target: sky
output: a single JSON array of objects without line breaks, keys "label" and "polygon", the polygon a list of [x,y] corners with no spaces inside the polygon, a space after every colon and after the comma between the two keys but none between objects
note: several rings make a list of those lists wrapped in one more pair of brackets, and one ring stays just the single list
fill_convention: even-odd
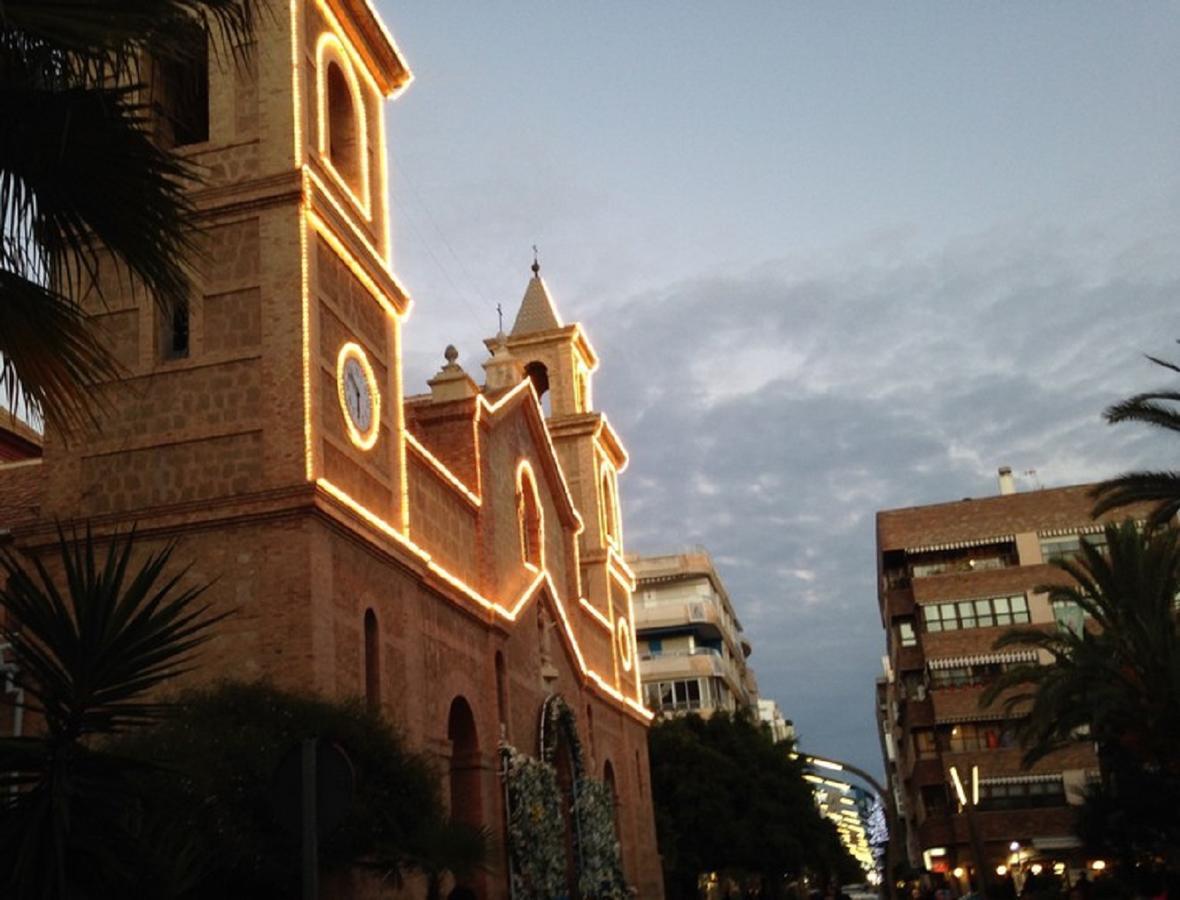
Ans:
[{"label": "sky", "polygon": [[1100,411],[1123,395],[1175,384],[1143,354],[1180,358],[1180,39],[1180,5],[1172,3],[879,3],[693,2],[376,1],[416,77],[386,112],[396,271],[417,301],[404,337],[407,391],[422,391],[452,342],[475,377],[500,304],[509,327],[524,291],[536,243],[545,280],[565,320],[582,322],[601,358],[593,395],[627,443],[633,461],[620,480],[628,551],[654,553],[701,545],[711,550],[750,641],[760,688],[795,721],[804,749],[882,771],[872,707],[884,646],[875,587],[874,520],[876,510],[995,494],[997,467],[1011,465],[1023,490],[1095,480],[1129,468],[1173,466],[1177,445],[1140,427],[1104,425]]}]

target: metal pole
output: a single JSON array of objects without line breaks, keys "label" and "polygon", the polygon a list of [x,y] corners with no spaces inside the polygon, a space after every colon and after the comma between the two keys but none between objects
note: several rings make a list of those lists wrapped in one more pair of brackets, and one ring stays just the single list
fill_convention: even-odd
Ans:
[{"label": "metal pole", "polygon": [[305,739],[302,743],[301,753],[302,773],[301,783],[302,803],[302,900],[318,900],[318,856],[316,790],[316,761],[317,739]]},{"label": "metal pole", "polygon": [[[837,771],[844,770],[860,778],[870,785],[882,802],[885,814],[888,837],[886,844],[885,876],[882,881],[886,896],[891,900],[897,895],[893,877],[893,870],[895,863],[895,841],[897,837],[896,820],[891,794],[872,776],[858,767],[842,761],[825,758],[818,758],[825,762],[835,763],[835,767],[819,765],[820,768],[833,768]],[[800,754],[800,758],[805,762],[814,766],[817,757],[806,754]]]}]

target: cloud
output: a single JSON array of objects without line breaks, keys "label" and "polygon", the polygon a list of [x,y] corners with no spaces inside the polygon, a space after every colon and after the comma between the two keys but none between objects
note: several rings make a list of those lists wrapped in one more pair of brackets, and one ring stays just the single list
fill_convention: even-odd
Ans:
[{"label": "cloud", "polygon": [[595,396],[623,434],[634,460],[623,482],[629,549],[648,553],[701,543],[714,553],[754,648],[753,660],[762,690],[794,716],[807,745],[880,769],[872,716],[872,680],[880,671],[883,638],[876,605],[873,521],[876,510],[995,493],[995,468],[1010,464],[1028,487],[1090,481],[1136,465],[1166,465],[1178,448],[1166,438],[1130,427],[1108,428],[1099,418],[1105,405],[1136,390],[1167,383],[1166,373],[1145,363],[1142,353],[1174,355],[1172,339],[1179,336],[1180,265],[1164,251],[1180,238],[1176,222],[1151,217],[1067,228],[1016,224],[924,248],[913,231],[899,228],[814,257],[769,260],[741,271],[708,274],[609,302],[584,318],[602,358]]}]

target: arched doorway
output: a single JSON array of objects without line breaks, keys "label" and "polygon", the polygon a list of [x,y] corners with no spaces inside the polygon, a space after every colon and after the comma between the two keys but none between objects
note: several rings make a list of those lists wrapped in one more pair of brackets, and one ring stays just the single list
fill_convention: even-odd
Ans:
[{"label": "arched doorway", "polygon": [[[447,737],[450,744],[449,778],[450,800],[450,813],[452,821],[476,828],[483,827],[482,770],[477,729],[471,708],[465,697],[457,696],[452,702],[448,716]],[[477,897],[482,896],[482,877],[474,876],[457,882],[455,889],[469,891],[471,896]]]},{"label": "arched doorway", "polygon": [[465,697],[459,696],[453,700],[449,712],[447,733],[451,751],[449,768],[450,782],[450,803],[451,819],[475,826],[482,825],[482,806],[480,794],[480,766],[478,738],[473,713]]}]

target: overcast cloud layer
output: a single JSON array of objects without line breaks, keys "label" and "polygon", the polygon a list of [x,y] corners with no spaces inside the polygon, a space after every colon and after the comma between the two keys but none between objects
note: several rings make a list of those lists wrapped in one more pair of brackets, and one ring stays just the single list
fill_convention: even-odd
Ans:
[{"label": "overcast cloud layer", "polygon": [[407,390],[422,390],[451,342],[476,378],[500,303],[510,324],[527,281],[531,243],[540,244],[543,273],[567,321],[582,321],[602,359],[594,394],[627,443],[633,462],[621,481],[628,549],[656,553],[700,543],[713,553],[750,640],[760,686],[798,725],[804,747],[881,770],[871,690],[884,647],[876,600],[873,523],[876,510],[996,493],[996,467],[1010,464],[1024,489],[1094,480],[1130,467],[1175,465],[1180,444],[1135,427],[1103,425],[1101,409],[1132,392],[1169,382],[1142,354],[1180,357],[1180,107],[1175,102],[1180,14],[1175,4],[798,4],[470,2],[379,2],[418,78],[388,116],[397,271],[418,300],[405,336]]}]

